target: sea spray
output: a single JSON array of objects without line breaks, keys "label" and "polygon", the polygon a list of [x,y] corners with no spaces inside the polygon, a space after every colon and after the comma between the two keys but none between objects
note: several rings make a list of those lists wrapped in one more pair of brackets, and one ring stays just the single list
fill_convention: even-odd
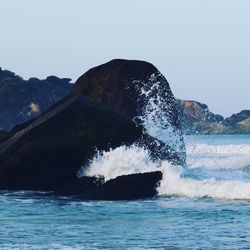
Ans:
[{"label": "sea spray", "polygon": [[140,96],[140,100],[138,100],[138,103],[141,103],[140,108],[139,115],[134,118],[135,122],[139,122],[146,129],[147,133],[156,138],[162,141],[177,151],[181,155],[185,156],[185,147],[181,128],[176,124],[180,123],[178,113],[178,104],[176,99],[171,99],[171,101],[167,103],[168,98],[168,94],[172,96],[172,91],[165,91],[170,88],[163,85],[168,84],[165,80],[164,76],[159,72],[156,74],[152,74],[147,81],[133,80],[133,84],[137,86],[136,91],[138,92],[137,95]]},{"label": "sea spray", "polygon": [[[169,98],[172,94],[167,82],[162,74],[159,72],[151,75],[148,79],[143,81],[136,79],[133,80],[133,87],[136,86],[135,90],[138,97],[137,104],[137,110],[138,116],[134,117],[134,122],[143,126],[148,134],[169,146],[176,152],[183,163],[185,163],[186,157],[185,150],[185,146],[181,129],[180,124],[178,113],[178,105],[175,98]],[[138,173],[156,171],[160,164],[160,162],[153,161],[150,156],[150,152],[143,147],[139,147],[134,144],[129,147],[122,146],[106,152],[97,152],[94,158],[90,161],[89,166],[86,171],[84,166],[78,173],[79,176],[84,175],[95,176],[99,175],[104,176],[106,181],[121,175]]]}]

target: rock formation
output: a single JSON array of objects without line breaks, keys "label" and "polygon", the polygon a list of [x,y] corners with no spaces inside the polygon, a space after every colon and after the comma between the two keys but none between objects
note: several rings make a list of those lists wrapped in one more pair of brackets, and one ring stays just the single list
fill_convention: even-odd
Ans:
[{"label": "rock formation", "polygon": [[[171,123],[176,129],[180,129],[181,126],[178,114],[178,108],[177,103],[165,78],[152,64],[143,61],[129,60],[121,60],[117,59],[96,67],[88,71],[76,81],[75,88],[75,92],[91,97],[94,100],[99,103],[104,104],[119,112],[129,116],[130,117],[139,119],[144,114],[150,98],[155,101],[154,97],[161,97],[164,101],[164,105],[163,109],[164,113]],[[157,86],[153,86],[154,83]]]},{"label": "rock formation", "polygon": [[242,110],[242,111],[236,114],[234,114],[231,116],[225,119],[224,123],[230,126],[235,126],[237,123],[244,122],[242,121],[246,120],[250,118],[250,110]]},{"label": "rock formation", "polygon": [[[0,145],[0,189],[9,189],[51,190],[60,193],[77,194],[84,187],[90,199],[126,199],[150,197],[154,196],[157,183],[161,178],[161,173],[141,174],[122,177],[118,177],[103,184],[95,178],[84,176],[80,179],[76,176],[78,171],[81,167],[87,166],[88,161],[92,159],[97,150],[104,151],[124,145],[136,144],[144,147],[150,151],[152,160],[168,160],[174,164],[185,164],[185,154],[177,103],[166,80],[152,64],[140,61],[115,60],[92,69],[79,78],[74,91],[69,95],[43,112],[39,117],[13,128],[8,139],[3,141]],[[179,150],[148,134],[144,121],[148,105],[151,100],[155,101],[155,96],[163,98],[165,103],[154,103],[160,106],[161,114],[167,116],[167,123],[163,123],[162,130],[172,128],[171,133],[175,132],[181,143]],[[133,194],[132,186],[137,187],[136,181],[143,186]],[[92,189],[91,195],[87,190]],[[124,185],[131,185],[125,188]]]},{"label": "rock formation", "polygon": [[142,124],[152,136],[162,140],[177,151],[182,158],[182,165],[185,161],[185,147],[182,134],[182,126],[180,118],[178,102],[173,95],[166,78],[151,64],[143,61],[129,60],[123,60],[117,59],[91,69],[79,78],[75,84],[75,93],[85,95],[91,97],[94,101],[108,106],[114,110],[127,116],[138,124]]},{"label": "rock formation", "polygon": [[126,200],[141,199],[153,197],[157,195],[157,189],[156,191],[157,184],[159,184],[162,178],[162,174],[159,170],[155,172],[145,173],[139,174],[135,174],[119,176],[106,182],[102,178],[94,177],[83,177],[68,183],[63,186],[55,191],[55,194],[72,195],[76,195],[84,199],[95,200]]},{"label": "rock formation", "polygon": [[10,137],[9,133],[6,131],[0,130],[0,144],[5,141]]},{"label": "rock formation", "polygon": [[250,110],[244,110],[239,113],[235,114],[228,118],[224,119],[224,117],[220,115],[214,114],[210,111],[207,105],[194,101],[185,101],[179,100],[179,102],[181,113],[181,117],[183,128],[184,133],[189,134],[246,134],[250,133],[250,126],[249,122],[250,116]]}]

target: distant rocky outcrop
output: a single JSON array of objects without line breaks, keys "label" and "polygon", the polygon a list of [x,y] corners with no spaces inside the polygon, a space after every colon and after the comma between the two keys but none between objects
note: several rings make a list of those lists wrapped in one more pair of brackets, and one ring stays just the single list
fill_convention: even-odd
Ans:
[{"label": "distant rocky outcrop", "polygon": [[70,83],[71,80],[67,78],[62,79],[54,76],[50,76],[43,80],[40,80],[36,78],[31,78],[28,80],[24,80],[19,76],[12,72],[7,70],[2,70],[0,67],[0,129],[9,130],[16,125],[24,122],[38,116],[40,113],[53,104],[70,93],[74,87]]},{"label": "distant rocky outcrop", "polygon": [[242,122],[244,123],[244,121],[249,119],[250,117],[250,110],[244,110],[236,114],[234,114],[231,116],[225,119],[224,122],[225,124],[230,126],[234,126],[239,123]]},{"label": "distant rocky outcrop", "polygon": [[[174,97],[166,80],[152,64],[140,61],[115,60],[90,70],[77,80],[74,91],[63,99],[45,110],[39,117],[13,128],[9,134],[10,138],[5,139],[0,145],[0,189],[9,189],[53,190],[55,193],[68,194],[78,194],[79,190],[91,188],[93,191],[87,196],[94,199],[126,199],[151,197],[156,194],[155,188],[162,176],[158,173],[131,175],[124,177],[118,177],[105,183],[84,175],[80,179],[76,176],[80,168],[84,170],[97,151],[107,151],[123,145],[129,146],[135,144],[146,148],[150,153],[152,160],[167,160],[175,164],[185,164],[185,154],[180,121],[178,113],[178,104]],[[168,118],[167,126],[171,126],[179,138],[179,141],[183,143],[179,150],[152,136],[147,133],[143,121],[151,89],[154,94],[163,95],[165,102],[161,109]],[[142,82],[144,89],[148,91],[148,95],[141,95]],[[142,187],[133,193],[133,187],[137,188],[136,183],[141,183]]]},{"label": "distant rocky outcrop", "polygon": [[196,101],[179,100],[179,102],[181,113],[181,117],[183,128],[184,134],[246,134],[250,133],[250,110],[244,110],[239,113],[235,114],[228,118],[224,118],[223,116],[217,114],[213,114],[209,109],[207,105],[200,103]]},{"label": "distant rocky outcrop", "polygon": [[180,101],[180,103],[182,107],[182,121],[185,123],[201,121],[214,122],[220,122],[224,120],[223,116],[214,114],[210,111],[207,105],[200,103],[196,101],[191,101],[183,100],[185,101]]},{"label": "distant rocky outcrop", "polygon": [[224,125],[228,127],[231,130],[228,130],[232,133],[246,134],[250,134],[250,110],[244,110],[236,114],[234,114],[230,117],[225,119],[224,121]]}]

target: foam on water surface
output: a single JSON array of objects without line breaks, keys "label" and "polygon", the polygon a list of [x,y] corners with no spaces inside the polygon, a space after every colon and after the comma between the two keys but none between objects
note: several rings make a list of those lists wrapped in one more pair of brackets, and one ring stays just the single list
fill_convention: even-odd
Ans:
[{"label": "foam on water surface", "polygon": [[249,173],[250,157],[250,144],[231,144],[229,145],[225,144],[217,145],[196,143],[192,142],[192,144],[187,144],[187,159],[188,165],[184,167],[180,166],[173,166],[167,161],[156,162],[151,160],[150,155],[148,151],[135,145],[128,147],[123,146],[107,152],[99,152],[94,158],[87,169],[86,174],[90,176],[100,175],[104,176],[106,180],[112,179],[118,176],[122,175],[147,172],[161,170],[163,174],[163,178],[158,188],[158,192],[160,196],[183,196],[195,198],[209,197],[219,199],[250,199],[250,177]]}]

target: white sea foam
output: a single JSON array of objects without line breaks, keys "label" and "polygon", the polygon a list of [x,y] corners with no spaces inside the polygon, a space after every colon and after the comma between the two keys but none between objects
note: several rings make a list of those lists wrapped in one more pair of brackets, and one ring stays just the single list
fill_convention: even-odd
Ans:
[{"label": "white sea foam", "polygon": [[98,152],[97,154],[90,163],[89,167],[85,173],[86,175],[91,176],[104,176],[106,181],[114,178],[121,175],[131,174],[138,173],[154,171],[157,167],[157,164],[151,161],[148,151],[142,148],[133,145],[129,147],[122,146],[110,151],[106,152]]},{"label": "white sea foam", "polygon": [[219,199],[226,199],[230,200],[235,199],[250,199],[250,182],[223,180],[224,181],[219,181],[214,178],[207,179],[201,180],[197,180],[189,178],[182,178],[181,174],[183,170],[181,167],[168,166],[162,167],[163,175],[163,179],[160,186],[158,190],[159,195],[176,196],[185,196],[193,198],[197,198],[208,197]]},{"label": "white sea foam", "polygon": [[121,175],[154,171],[160,170],[163,174],[163,178],[158,189],[159,196],[185,196],[195,198],[208,197],[220,199],[250,199],[250,182],[246,182],[242,180],[217,180],[214,178],[210,178],[199,180],[189,177],[183,177],[183,172],[189,170],[179,166],[172,166],[169,162],[165,161],[156,163],[151,160],[148,151],[134,145],[130,147],[123,146],[107,152],[99,152],[90,164],[85,174],[91,176],[101,175],[104,176],[106,181]]}]

